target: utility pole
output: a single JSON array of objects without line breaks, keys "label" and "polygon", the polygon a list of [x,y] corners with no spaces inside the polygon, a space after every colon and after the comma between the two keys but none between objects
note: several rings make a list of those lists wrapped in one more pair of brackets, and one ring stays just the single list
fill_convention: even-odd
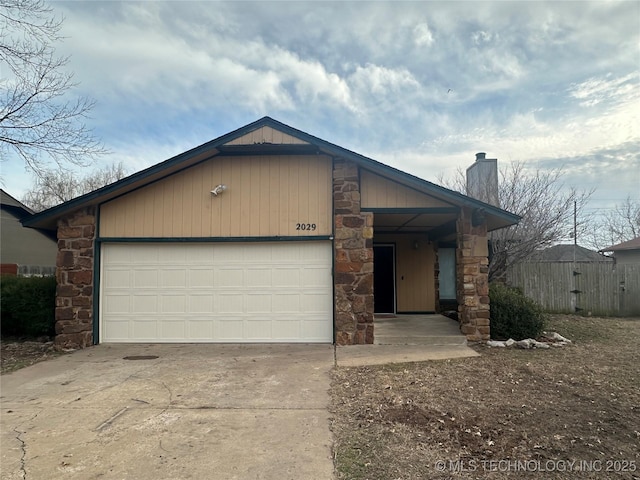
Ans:
[{"label": "utility pole", "polygon": [[574,221],[574,230],[573,234],[574,240],[574,246],[578,245],[577,244],[577,201],[574,200],[574,213],[573,217]]}]

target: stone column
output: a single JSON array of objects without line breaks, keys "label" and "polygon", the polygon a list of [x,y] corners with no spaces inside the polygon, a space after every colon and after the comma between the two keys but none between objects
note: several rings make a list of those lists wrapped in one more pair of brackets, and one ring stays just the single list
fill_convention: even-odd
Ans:
[{"label": "stone column", "polygon": [[333,174],[334,215],[335,227],[335,262],[334,281],[335,287],[336,343],[340,345],[374,343],[373,319],[373,214],[360,212],[359,169],[354,163],[335,159]]},{"label": "stone column", "polygon": [[55,326],[56,334],[55,343],[65,348],[83,348],[93,344],[93,282],[95,223],[95,212],[93,207],[88,207],[77,211],[58,221],[58,249],[56,275],[57,282],[56,297]]},{"label": "stone column", "polygon": [[488,246],[486,222],[482,221],[473,221],[473,210],[466,207],[461,210],[457,223],[457,239],[456,262],[458,310],[462,333],[466,335],[468,341],[485,341],[490,339],[490,317],[488,271]]}]

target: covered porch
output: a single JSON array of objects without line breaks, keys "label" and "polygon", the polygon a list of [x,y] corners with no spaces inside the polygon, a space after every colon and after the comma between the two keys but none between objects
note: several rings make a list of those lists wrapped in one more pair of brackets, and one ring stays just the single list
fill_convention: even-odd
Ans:
[{"label": "covered porch", "polygon": [[[401,176],[379,165],[371,165],[372,169],[358,168],[351,162],[334,163],[335,239],[335,267],[336,343],[340,345],[357,344],[400,345],[409,346],[456,340],[482,341],[490,339],[488,267],[488,232],[515,223],[519,218],[498,208],[414,177]],[[439,315],[450,310],[456,311],[458,322]]]}]

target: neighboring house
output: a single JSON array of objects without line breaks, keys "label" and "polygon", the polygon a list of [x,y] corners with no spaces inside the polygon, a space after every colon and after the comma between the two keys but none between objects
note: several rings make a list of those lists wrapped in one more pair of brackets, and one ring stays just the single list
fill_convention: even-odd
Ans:
[{"label": "neighboring house", "polygon": [[607,253],[611,252],[616,263],[621,265],[625,264],[630,265],[640,265],[640,237],[637,237],[628,241],[613,245],[604,249],[600,250],[600,252]]},{"label": "neighboring house", "polygon": [[611,258],[592,250],[573,244],[559,244],[537,252],[527,261],[531,262],[558,263],[572,262],[583,263],[606,262],[612,262]]},{"label": "neighboring house", "polygon": [[[374,313],[435,312],[440,310],[439,276],[454,284],[462,332],[471,340],[489,339],[489,317],[487,232],[516,223],[519,217],[496,207],[439,186],[265,117],[255,122],[100,189],[40,213],[26,220],[24,225],[58,232],[57,344],[79,347],[105,342],[334,342],[340,345],[374,343]],[[439,264],[440,248],[446,253],[446,273]]]},{"label": "neighboring house", "polygon": [[22,227],[21,221],[31,217],[34,212],[26,206],[4,191],[0,189],[1,224],[0,229],[0,262],[2,266],[2,273],[29,275],[54,274],[55,270],[57,251],[57,242],[55,238],[55,232],[43,232],[35,229]]}]

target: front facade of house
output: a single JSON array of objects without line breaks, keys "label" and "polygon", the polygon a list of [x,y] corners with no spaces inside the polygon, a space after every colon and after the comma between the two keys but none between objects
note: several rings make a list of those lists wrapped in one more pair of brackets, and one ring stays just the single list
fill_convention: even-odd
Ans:
[{"label": "front facade of house", "polygon": [[487,231],[516,223],[517,216],[417,178],[265,117],[258,121],[99,190],[34,216],[26,225],[58,231],[56,320],[57,344],[78,347],[105,342],[283,342],[355,344],[373,343],[375,325],[374,314],[429,313],[456,306],[464,335],[473,340],[489,339]]}]

